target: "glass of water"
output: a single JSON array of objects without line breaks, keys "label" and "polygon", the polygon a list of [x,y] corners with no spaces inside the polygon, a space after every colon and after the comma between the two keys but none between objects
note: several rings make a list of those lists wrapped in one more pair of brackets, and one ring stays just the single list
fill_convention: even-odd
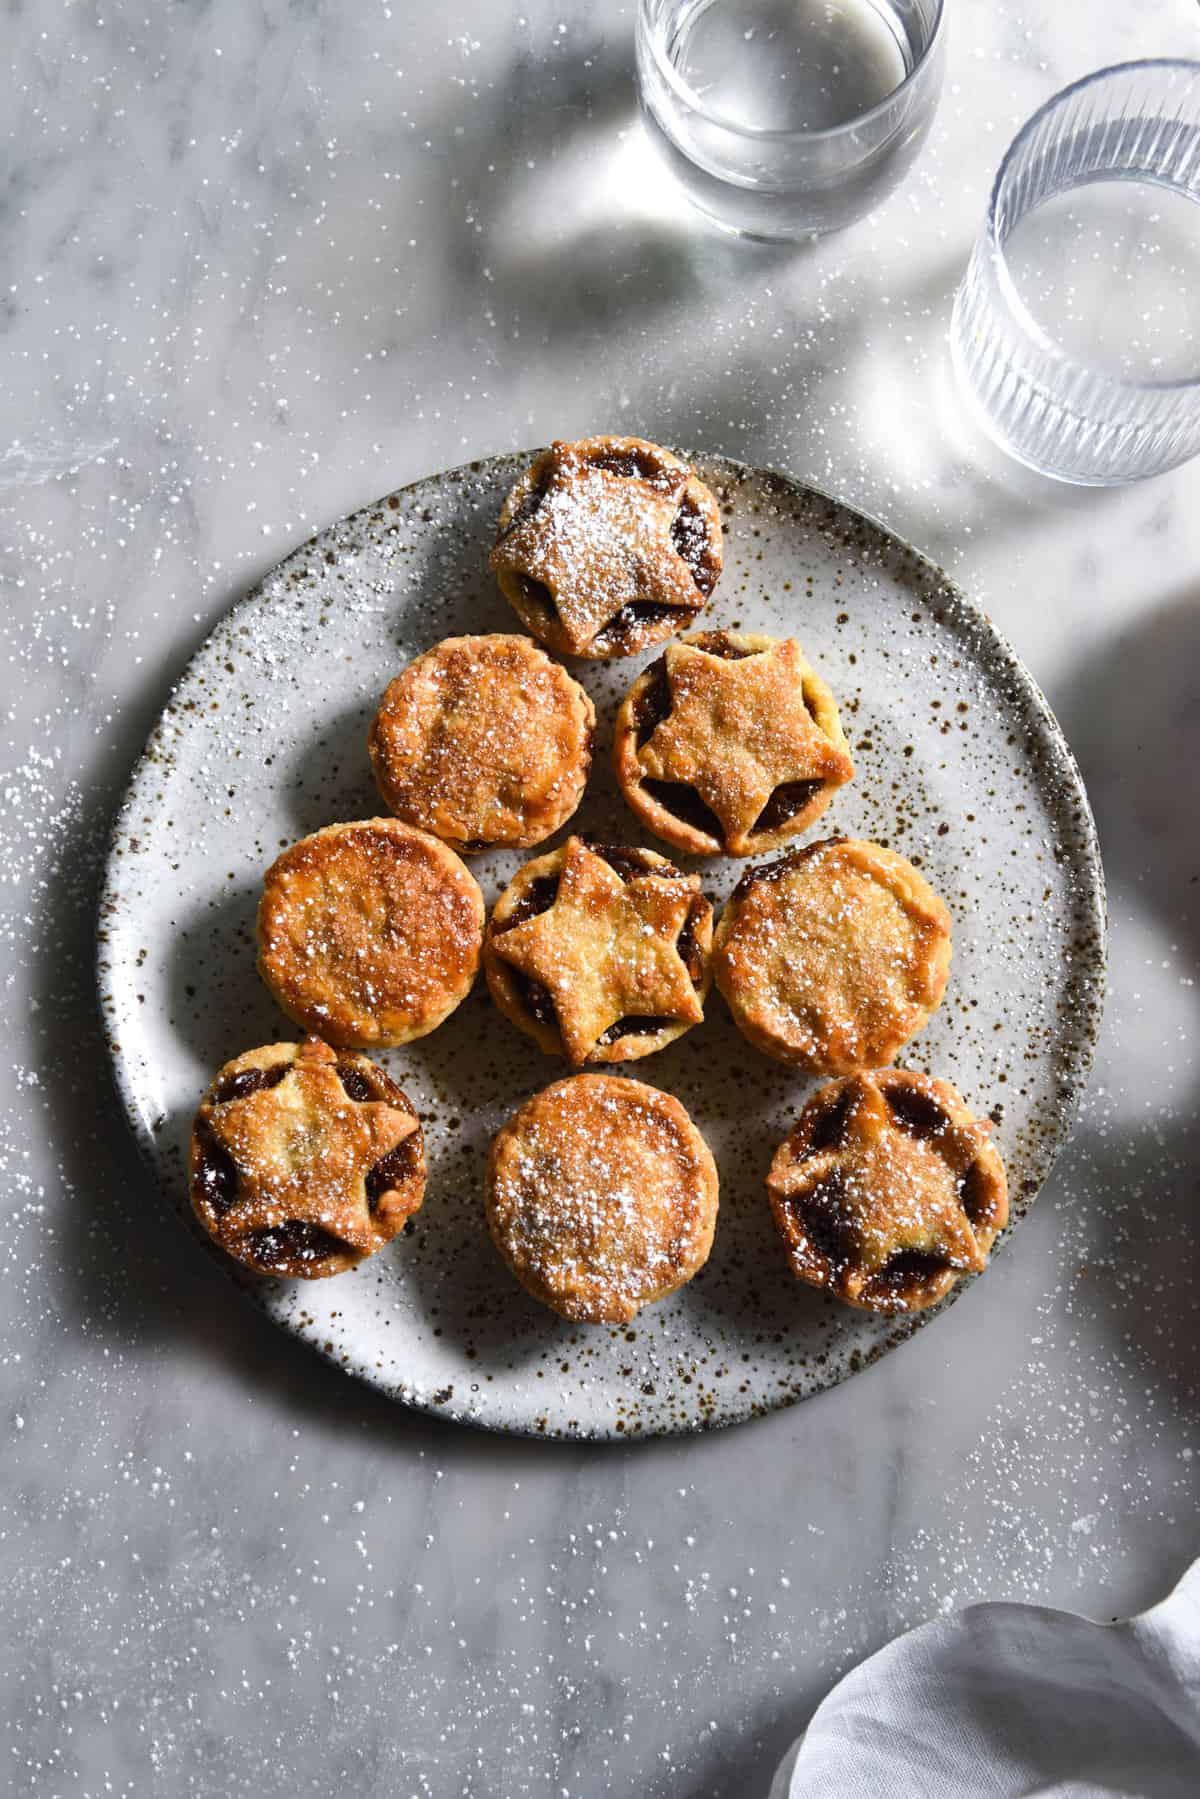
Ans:
[{"label": "glass of water", "polygon": [[1028,121],[1012,144],[995,180],[986,218],[954,307],[950,345],[961,384],[987,431],[1013,456],[1042,473],[1082,485],[1115,485],[1163,472],[1200,452],[1200,62],[1161,60],[1124,64],[1098,72],[1059,93]]},{"label": "glass of water", "polygon": [[943,0],[639,0],[637,43],[639,94],[646,124],[691,200],[720,225],[755,239],[795,239],[844,227],[873,210],[900,181],[921,148],[936,108],[942,77]]}]

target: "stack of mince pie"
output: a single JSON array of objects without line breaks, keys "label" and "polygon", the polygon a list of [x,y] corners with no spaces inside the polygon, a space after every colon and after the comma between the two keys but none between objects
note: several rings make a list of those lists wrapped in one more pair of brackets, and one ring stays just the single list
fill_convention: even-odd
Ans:
[{"label": "stack of mince pie", "polygon": [[[485,1176],[486,1223],[513,1276],[539,1301],[574,1322],[623,1323],[690,1280],[707,1261],[716,1227],[719,1177],[707,1144],[676,1097],[610,1070],[654,1053],[701,1024],[714,982],[748,1045],[807,1076],[833,1076],[806,1103],[766,1176],[769,1204],[794,1275],[851,1305],[886,1314],[911,1314],[940,1300],[963,1274],[980,1271],[1008,1215],[1004,1168],[987,1130],[948,1083],[890,1066],[944,998],[951,957],[950,913],[910,862],[879,844],[832,836],[796,847],[854,773],[834,696],[796,641],[694,626],[722,572],[718,502],[693,469],[669,452],[637,438],[599,437],[556,445],[535,459],[504,502],[490,564],[527,632],[452,638],[433,645],[390,682],[372,724],[367,748],[388,817],[330,825],[286,849],[266,872],[258,919],[258,972],[304,1040],[253,1049],[221,1067],[200,1105],[190,1147],[194,1213],[221,1249],[258,1274],[316,1279],[344,1271],[389,1243],[422,1204],[426,1178],[421,1126],[403,1090],[362,1051],[404,1044],[435,1030],[466,997],[481,965],[498,1011],[573,1071],[522,1105],[494,1139]],[[596,712],[586,692],[552,655],[610,659],[664,647],[634,680],[615,718],[613,766],[632,815],[676,855],[775,858],[747,869],[716,922],[698,876],[656,850],[573,835],[523,864],[488,914],[465,858],[492,847],[534,849],[578,809],[590,772]]]}]

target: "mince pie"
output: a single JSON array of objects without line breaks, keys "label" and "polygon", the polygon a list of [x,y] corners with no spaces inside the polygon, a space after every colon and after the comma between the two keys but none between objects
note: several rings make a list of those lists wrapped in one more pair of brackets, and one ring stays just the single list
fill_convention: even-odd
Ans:
[{"label": "mince pie", "polygon": [[629,805],[653,832],[680,850],[697,854],[755,855],[780,845],[812,824],[854,772],[833,695],[807,662],[797,640],[711,630],[674,643],[636,679],[620,709],[615,729],[614,760],[617,777]]},{"label": "mince pie", "polygon": [[336,1051],[315,1037],[300,1044],[278,1043],[245,1053],[221,1068],[201,1103],[190,1140],[190,1181],[193,1210],[212,1239],[233,1258],[257,1273],[307,1279],[323,1278],[350,1268],[388,1243],[421,1205],[426,1184],[422,1130],[409,1100],[390,1077],[362,1055]]},{"label": "mince pie", "polygon": [[988,1137],[989,1123],[976,1121],[951,1084],[909,1071],[853,1075],[822,1087],[806,1105],[791,1133],[776,1153],[768,1178],[769,1199],[795,1276],[857,1307],[886,1314],[915,1312],[938,1302],[964,1273],[979,1273],[1008,1216],[1006,1175],[1001,1159]]},{"label": "mince pie", "polygon": [[586,1323],[627,1323],[645,1306],[677,1290],[701,1269],[711,1250],[718,1204],[718,1178],[711,1152],[678,1099],[628,1077],[588,1074],[563,1079],[535,1095],[502,1128],[491,1147],[486,1180],[486,1219],[497,1247],[522,1287],[567,1320]]},{"label": "mince pie", "polygon": [[904,1044],[923,1027],[944,996],[951,958],[951,919],[945,905],[918,871],[901,855],[868,841],[829,839],[796,850],[743,876],[722,913],[715,937],[713,974],[742,1034],[763,1053],[812,1073],[842,1074],[889,1064]]},{"label": "mince pie", "polygon": [[287,848],[267,872],[258,915],[259,971],[287,1016],[340,1047],[396,1046],[429,1033],[451,1013],[469,991],[479,966],[485,912],[481,892],[459,857],[439,839],[395,819],[377,819],[329,826]]},{"label": "mince pie", "polygon": [[519,635],[495,634],[448,638],[415,660],[390,683],[370,731],[369,750],[380,792],[392,811],[412,825],[426,829],[465,854],[496,846],[527,847],[540,842],[564,824],[579,804],[589,772],[595,709],[582,687],[530,639]]},{"label": "mince pie", "polygon": [[573,1066],[638,1059],[665,1046],[702,1019],[712,939],[712,911],[695,875],[685,875],[653,851],[570,838],[564,846],[523,866],[495,905],[485,939],[484,962],[489,988],[499,1008],[547,1052],[566,1056]]},{"label": "mince pie", "polygon": [[668,451],[638,438],[600,436],[573,443],[556,442],[522,475],[506,499],[490,561],[504,594],[526,627],[556,653],[595,658],[631,655],[661,641],[689,624],[705,606],[722,568],[722,540],[717,500],[689,466]]}]

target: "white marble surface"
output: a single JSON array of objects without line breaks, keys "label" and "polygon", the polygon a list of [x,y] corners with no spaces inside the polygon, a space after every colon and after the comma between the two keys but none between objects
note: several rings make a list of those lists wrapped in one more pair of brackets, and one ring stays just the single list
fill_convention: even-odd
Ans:
[{"label": "white marble surface", "polygon": [[[1194,467],[1125,493],[1076,494],[1007,472],[963,439],[943,379],[941,334],[993,167],[1017,122],[1065,80],[1122,56],[1200,52],[1200,11],[1192,1],[955,0],[945,104],[916,177],[871,222],[804,252],[757,251],[713,236],[646,165],[631,112],[629,6],[234,0],[160,6],[9,0],[0,128],[0,569],[6,712],[2,734],[5,1233],[0,1333],[6,1449],[0,1507],[4,1776],[14,1794],[714,1795],[762,1791],[774,1756],[839,1671],[908,1623],[982,1596],[1039,1599],[1109,1616],[1154,1600],[1196,1551],[1196,854],[1195,771],[1200,750],[1200,475]],[[887,1362],[803,1408],[710,1439],[590,1450],[490,1439],[415,1418],[347,1382],[240,1303],[164,1212],[134,1159],[111,1095],[92,1008],[91,911],[106,819],[171,676],[228,600],[316,525],[402,481],[474,454],[599,428],[628,429],[786,467],[838,489],[938,556],[983,599],[1042,681],[1078,750],[1094,796],[1111,882],[1113,973],[1105,1044],[1078,1136],[1027,1224],[970,1298]]]}]

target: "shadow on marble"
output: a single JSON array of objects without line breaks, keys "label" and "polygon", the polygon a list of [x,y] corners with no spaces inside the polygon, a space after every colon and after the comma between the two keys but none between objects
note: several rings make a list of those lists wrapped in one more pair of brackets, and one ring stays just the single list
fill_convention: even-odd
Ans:
[{"label": "shadow on marble", "polygon": [[1135,627],[1083,661],[1066,692],[1057,696],[1057,713],[1080,765],[1090,796],[1110,877],[1132,883],[1161,916],[1200,947],[1200,837],[1197,832],[1197,772],[1200,768],[1200,580],[1183,587]]},{"label": "shadow on marble", "polygon": [[[697,1765],[682,1782],[661,1788],[655,1786],[654,1793],[670,1791],[672,1799],[726,1799],[734,1792],[765,1799],[776,1771],[788,1748],[806,1726],[835,1681],[823,1679],[801,1683],[794,1693],[756,1701],[748,1698],[744,1715],[720,1731],[705,1735],[705,1753],[694,1758]],[[885,1636],[872,1649],[884,1646]]]},{"label": "shadow on marble", "polygon": [[[1071,686],[1059,699],[1059,715],[1089,788],[1118,922],[1129,908],[1154,912],[1182,967],[1193,971],[1200,951],[1200,838],[1197,833],[1197,771],[1200,765],[1200,586],[1183,590],[1085,662]],[[1139,997],[1120,989],[1110,994],[1104,1051],[1118,1081],[1124,1072],[1146,1089],[1149,1101],[1143,1120],[1105,1123],[1100,1106],[1090,1110],[1070,1149],[1067,1174],[1097,1201],[1091,1250],[1097,1265],[1081,1270],[1091,1307],[1109,1334],[1153,1372],[1161,1388],[1180,1405],[1194,1408],[1200,1355],[1200,1243],[1195,1228],[1200,1142],[1197,1084],[1165,1097],[1151,1070],[1125,1066],[1121,1008]]]},{"label": "shadow on marble", "polygon": [[1119,501],[1115,490],[1075,486],[1040,475],[1009,456],[985,431],[961,390],[952,363],[948,338],[954,296],[963,273],[964,257],[957,252],[927,270],[899,292],[891,293],[886,310],[862,322],[862,337],[869,330],[904,333],[905,353],[856,353],[843,372],[852,412],[856,410],[879,466],[903,470],[902,508],[906,534],[936,560],[947,564],[963,551],[964,539],[979,531],[992,545],[1034,528],[1040,521],[1070,517],[1101,520]]}]

